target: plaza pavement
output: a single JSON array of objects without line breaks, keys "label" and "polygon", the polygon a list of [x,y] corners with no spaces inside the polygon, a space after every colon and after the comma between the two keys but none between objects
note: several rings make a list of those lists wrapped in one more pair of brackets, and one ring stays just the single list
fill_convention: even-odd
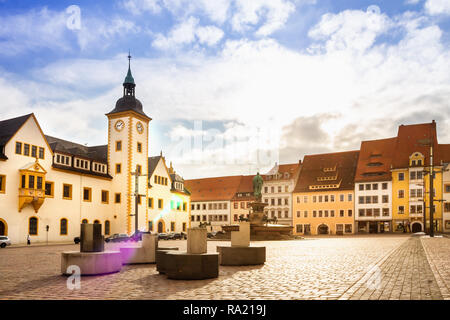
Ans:
[{"label": "plaza pavement", "polygon": [[[101,276],[82,277],[80,290],[67,290],[67,278],[60,274],[60,252],[80,249],[78,245],[63,245],[7,248],[0,251],[0,299],[190,299],[194,300],[217,299],[281,299],[285,300],[296,299],[332,300],[341,299],[450,299],[450,238],[423,238],[400,235],[313,237],[302,240],[255,242],[251,245],[267,247],[266,263],[261,266],[220,266],[218,279],[190,281],[171,280],[157,272],[155,264],[124,266],[119,273]],[[176,246],[184,251],[186,247],[186,240],[160,241],[160,246]],[[228,241],[208,241],[208,252],[216,252],[216,245],[229,245]],[[112,249],[116,244],[107,244],[106,248]]]}]

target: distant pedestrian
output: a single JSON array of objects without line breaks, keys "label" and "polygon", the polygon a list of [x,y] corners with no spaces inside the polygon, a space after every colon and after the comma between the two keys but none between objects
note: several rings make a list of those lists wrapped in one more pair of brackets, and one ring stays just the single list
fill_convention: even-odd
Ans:
[{"label": "distant pedestrian", "polygon": [[31,238],[29,234],[28,233],[27,240],[27,245],[30,245],[31,243]]}]

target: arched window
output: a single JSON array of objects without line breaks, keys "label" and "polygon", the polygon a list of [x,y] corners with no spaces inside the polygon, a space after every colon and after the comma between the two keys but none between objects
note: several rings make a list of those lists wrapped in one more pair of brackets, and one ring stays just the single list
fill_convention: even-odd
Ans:
[{"label": "arched window", "polygon": [[68,231],[68,223],[67,219],[64,218],[60,220],[60,235],[67,235]]},{"label": "arched window", "polygon": [[82,221],[83,225],[84,223],[88,223],[88,220],[87,219],[83,219]]},{"label": "arched window", "polygon": [[105,235],[109,235],[110,233],[110,222],[111,221],[107,220],[105,222],[104,228],[105,226]]},{"label": "arched window", "polygon": [[101,222],[98,220],[94,220],[94,224],[99,224]]},{"label": "arched window", "polygon": [[38,235],[38,219],[36,217],[33,217],[29,218],[29,235]]}]

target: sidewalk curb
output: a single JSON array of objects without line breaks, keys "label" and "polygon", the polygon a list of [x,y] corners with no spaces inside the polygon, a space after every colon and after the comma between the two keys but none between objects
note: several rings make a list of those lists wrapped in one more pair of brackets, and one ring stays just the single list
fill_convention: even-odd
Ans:
[{"label": "sidewalk curb", "polygon": [[50,244],[42,243],[28,245],[26,244],[20,244],[8,246],[4,249],[24,248],[43,247],[59,246],[64,245],[71,245],[76,244],[73,242],[64,242],[60,243],[48,243]]}]

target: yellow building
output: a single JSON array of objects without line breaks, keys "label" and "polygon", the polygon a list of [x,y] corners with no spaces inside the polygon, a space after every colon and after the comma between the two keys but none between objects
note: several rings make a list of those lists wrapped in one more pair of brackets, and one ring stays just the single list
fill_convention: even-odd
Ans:
[{"label": "yellow building", "polygon": [[392,197],[393,227],[393,232],[419,232],[424,230],[424,213],[426,217],[426,227],[429,228],[430,222],[429,198],[430,184],[429,178],[430,154],[430,148],[429,141],[432,141],[434,157],[433,156],[434,176],[433,190],[434,196],[434,212],[433,223],[436,231],[442,231],[442,214],[443,182],[442,178],[443,162],[446,156],[441,150],[441,145],[437,143],[436,124],[434,121],[430,123],[411,125],[401,125],[398,132],[396,148],[391,170],[392,174]]},{"label": "yellow building", "polygon": [[354,183],[355,173],[359,155],[359,151],[344,152],[312,155],[305,156],[298,180],[293,193],[293,216],[294,234],[300,235],[307,234],[315,235],[320,234],[354,234]]}]

